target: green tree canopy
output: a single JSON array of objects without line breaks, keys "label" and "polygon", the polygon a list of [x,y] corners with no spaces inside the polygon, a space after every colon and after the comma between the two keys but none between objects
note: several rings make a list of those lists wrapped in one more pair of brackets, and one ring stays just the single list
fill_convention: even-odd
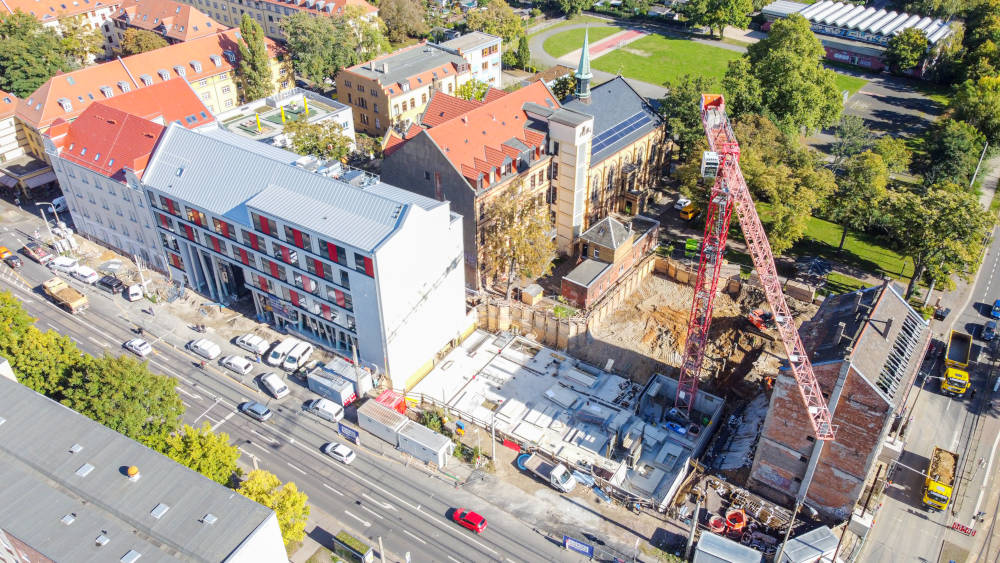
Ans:
[{"label": "green tree canopy", "polygon": [[9,291],[0,291],[0,355],[9,358],[13,356],[22,341],[33,327],[35,320],[24,309],[21,301],[13,296]]},{"label": "green tree canopy", "polygon": [[493,196],[486,205],[485,219],[480,221],[480,228],[483,233],[482,261],[480,267],[485,283],[496,284],[505,279],[508,299],[516,273],[532,279],[550,271],[555,253],[555,244],[549,235],[552,225],[546,205],[525,195],[522,183],[518,182]]},{"label": "green tree canopy", "polygon": [[402,42],[408,37],[424,37],[429,31],[424,19],[425,13],[423,5],[415,0],[382,0],[379,4],[379,15],[385,23],[388,33],[388,38],[395,42]]},{"label": "green tree canopy", "polygon": [[347,31],[350,39],[350,44],[355,53],[355,60],[353,64],[371,60],[385,53],[390,52],[391,48],[389,41],[386,35],[386,24],[378,17],[370,18],[360,5],[350,5],[345,8],[344,14],[337,24]]},{"label": "green tree canopy", "polygon": [[835,132],[836,140],[830,152],[834,157],[834,169],[839,168],[844,160],[861,153],[871,147],[874,140],[873,134],[861,117],[854,115],[842,115]]},{"label": "green tree canopy", "polygon": [[686,74],[674,81],[666,83],[667,95],[659,101],[659,112],[665,120],[670,135],[676,137],[680,158],[685,159],[690,155],[694,147],[705,135],[700,113],[701,95],[717,90],[715,82],[707,77]]},{"label": "green tree canopy", "polygon": [[552,89],[553,93],[559,101],[563,101],[574,94],[577,84],[577,80],[573,74],[568,74],[557,79],[554,83]]},{"label": "green tree canopy", "polygon": [[150,51],[168,46],[167,41],[160,35],[156,33],[141,29],[131,27],[126,30],[121,43],[121,55],[128,56]]},{"label": "green tree canopy", "polygon": [[894,173],[899,174],[908,172],[913,157],[912,152],[908,147],[905,140],[900,138],[895,138],[889,135],[883,135],[873,144],[872,151],[882,157],[890,173]]},{"label": "green tree canopy", "polygon": [[238,45],[240,56],[238,75],[244,101],[258,100],[274,93],[275,87],[263,31],[260,25],[247,14],[243,14],[240,26],[241,37]]},{"label": "green tree canopy", "polygon": [[43,332],[32,326],[26,330],[14,349],[5,351],[5,355],[11,363],[11,367],[18,377],[19,382],[37,392],[58,400],[66,388],[70,373],[82,362],[81,353],[72,340],[51,330]]},{"label": "green tree canopy", "polygon": [[968,80],[958,87],[951,101],[950,105],[954,112],[955,119],[964,121],[977,128],[991,144],[1000,144],[1000,76],[986,76],[975,81]]},{"label": "green tree canopy", "polygon": [[250,472],[246,479],[239,485],[238,492],[244,496],[274,510],[286,547],[303,539],[305,526],[310,512],[307,495],[303,492],[299,492],[294,482],[288,482],[283,485],[278,477],[271,473],[263,470],[255,470]]},{"label": "green tree canopy", "polygon": [[885,54],[886,59],[892,69],[896,71],[906,71],[914,68],[921,63],[927,51],[928,41],[926,34],[921,30],[911,27],[890,38]]},{"label": "green tree canopy", "polygon": [[531,54],[527,37],[526,35],[522,34],[518,41],[518,47],[516,53],[516,66],[521,69],[533,71],[535,70],[531,67]]},{"label": "green tree canopy", "polygon": [[888,203],[892,232],[900,254],[911,259],[914,265],[914,275],[907,287],[906,299],[912,295],[919,280],[934,281],[944,288],[954,288],[953,276],[969,281],[975,273],[982,247],[982,243],[995,218],[981,207],[977,196],[963,186],[948,182],[933,185],[924,192],[893,192]]},{"label": "green tree canopy", "polygon": [[480,80],[474,78],[459,86],[455,92],[455,96],[467,100],[475,100],[480,101],[484,99],[489,88],[488,84]]},{"label": "green tree canopy", "polygon": [[176,389],[176,381],[168,376],[150,374],[147,364],[129,356],[116,356],[106,355],[100,358],[85,357],[70,371],[61,402],[66,406],[126,436],[161,451],[166,437],[178,428],[184,408]]},{"label": "green tree canopy", "polygon": [[691,25],[709,28],[711,34],[717,32],[721,39],[725,26],[731,26],[745,30],[750,24],[750,14],[754,11],[753,0],[689,0],[678,7],[681,14],[685,16]]},{"label": "green tree canopy", "polygon": [[508,67],[518,67],[520,63],[517,48],[521,36],[525,35],[524,25],[521,19],[504,0],[490,0],[484,10],[470,11],[466,16],[466,26],[471,31],[481,31],[502,37],[503,42],[502,53],[503,64]]},{"label": "green tree canopy", "polygon": [[303,119],[286,122],[284,131],[291,139],[293,150],[299,154],[317,156],[324,159],[341,159],[347,156],[351,150],[352,140],[345,134],[342,126],[334,121],[330,120],[317,123],[308,123]]},{"label": "green tree canopy", "polygon": [[841,95],[835,83],[835,73],[820,64],[825,52],[819,40],[811,30],[809,22],[800,15],[795,14],[788,18],[776,20],[767,37],[749,47],[744,59],[731,62],[723,84],[728,96],[727,107],[731,117],[738,117],[744,113],[760,112],[771,117],[784,130],[793,131],[803,127],[814,130],[827,126],[839,118],[842,108]]},{"label": "green tree canopy", "polygon": [[358,10],[359,6],[348,6],[343,15],[326,18],[317,18],[305,12],[299,12],[283,19],[280,25],[292,56],[293,67],[297,73],[312,82],[320,84],[326,79],[334,76],[343,68],[372,59],[388,51],[390,43],[383,33],[384,24],[380,20],[370,21]]},{"label": "green tree canopy", "polygon": [[240,454],[237,446],[229,444],[229,435],[223,432],[215,435],[210,425],[206,421],[200,429],[184,424],[180,431],[171,434],[165,438],[163,453],[175,461],[227,487],[233,478],[239,471],[237,464]]},{"label": "green tree canopy", "polygon": [[0,14],[0,89],[22,98],[28,97],[51,77],[59,72],[67,71],[73,69],[73,63],[63,50],[63,46],[59,36],[52,29],[43,27],[36,17],[18,10],[11,14]]},{"label": "green tree canopy", "polygon": [[78,67],[90,63],[93,58],[104,53],[104,39],[102,35],[97,29],[88,27],[83,23],[83,16],[60,19],[60,42],[63,53],[73,61]]},{"label": "green tree canopy", "polygon": [[887,194],[887,187],[889,176],[888,168],[880,155],[868,150],[852,156],[846,161],[844,172],[837,180],[837,190],[827,201],[827,212],[830,219],[842,226],[842,235],[838,250],[843,249],[848,229],[863,230],[870,226]]},{"label": "green tree canopy", "polygon": [[917,161],[917,168],[923,174],[925,184],[929,185],[944,182],[952,182],[965,186],[969,185],[986,141],[984,135],[971,125],[962,121],[946,118],[933,124],[926,132],[923,142],[923,153]]},{"label": "green tree canopy", "polygon": [[571,18],[581,13],[582,10],[591,8],[593,4],[593,0],[557,0],[557,4],[561,12],[569,18]]}]

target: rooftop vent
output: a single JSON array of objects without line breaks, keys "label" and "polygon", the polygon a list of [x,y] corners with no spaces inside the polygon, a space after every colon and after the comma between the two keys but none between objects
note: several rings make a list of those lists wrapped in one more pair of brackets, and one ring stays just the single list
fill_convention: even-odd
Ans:
[{"label": "rooftop vent", "polygon": [[134,482],[139,480],[141,478],[141,474],[137,466],[130,466],[127,470],[126,474],[129,480]]},{"label": "rooftop vent", "polygon": [[[69,452],[75,454],[80,452],[83,448],[83,446],[77,443],[74,443],[69,450]],[[72,150],[72,146],[71,145],[70,150]]]},{"label": "rooftop vent", "polygon": [[143,74],[141,75],[140,76],[140,80],[145,86],[149,86],[153,84],[153,80],[151,76],[147,74]]},{"label": "rooftop vent", "polygon": [[93,464],[85,463],[76,470],[75,475],[82,477],[86,477],[94,468]]},{"label": "rooftop vent", "polygon": [[218,517],[211,513],[207,513],[201,520],[201,522],[207,525],[211,525],[215,523],[218,519]]},{"label": "rooftop vent", "polygon": [[126,554],[121,557],[120,561],[123,563],[133,563],[141,557],[141,553],[134,550],[129,550]]},{"label": "rooftop vent", "polygon": [[150,513],[155,519],[159,519],[170,509],[169,505],[162,503],[158,503]]},{"label": "rooftop vent", "polygon": [[63,516],[60,521],[67,526],[71,524],[76,520],[77,514],[72,512]]},{"label": "rooftop vent", "polygon": [[108,531],[102,530],[99,536],[95,537],[95,544],[98,546],[103,546],[107,544],[111,539],[106,535]]},{"label": "rooftop vent", "polygon": [[107,98],[109,98],[113,96],[113,91],[111,87],[107,86],[100,86],[99,91]]},{"label": "rooftop vent", "polygon": [[118,80],[117,85],[122,92],[129,92],[130,90],[130,86],[128,82],[124,81],[119,81]]}]

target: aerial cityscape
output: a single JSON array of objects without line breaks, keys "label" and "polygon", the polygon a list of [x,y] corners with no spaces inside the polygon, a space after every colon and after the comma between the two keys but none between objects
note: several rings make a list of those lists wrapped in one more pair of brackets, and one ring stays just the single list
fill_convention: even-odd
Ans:
[{"label": "aerial cityscape", "polygon": [[1000,561],[1000,338],[1000,243],[993,238],[1000,208],[1000,0],[801,0],[1,0],[0,10],[0,557],[2,563],[187,561],[257,563],[394,562],[907,562],[972,563]]}]

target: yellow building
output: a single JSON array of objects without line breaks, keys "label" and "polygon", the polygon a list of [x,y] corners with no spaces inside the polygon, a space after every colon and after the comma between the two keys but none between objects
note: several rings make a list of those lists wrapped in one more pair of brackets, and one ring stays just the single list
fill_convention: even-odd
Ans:
[{"label": "yellow building", "polygon": [[267,37],[277,40],[285,40],[279,25],[283,19],[295,13],[306,13],[319,17],[330,17],[343,15],[347,9],[353,7],[369,18],[377,17],[379,9],[364,0],[254,0],[253,2],[241,0],[179,0],[183,3],[193,6],[221,23],[234,27],[239,27],[243,13],[248,15],[259,23]]}]

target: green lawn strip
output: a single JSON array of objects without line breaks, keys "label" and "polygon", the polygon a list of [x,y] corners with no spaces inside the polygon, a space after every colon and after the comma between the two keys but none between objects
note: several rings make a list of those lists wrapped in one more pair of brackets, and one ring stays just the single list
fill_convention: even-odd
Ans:
[{"label": "green lawn strip", "polygon": [[951,87],[931,83],[922,81],[914,81],[912,84],[914,88],[931,100],[937,103],[943,107],[945,107],[949,104],[951,92]]},{"label": "green lawn strip", "polygon": [[838,73],[836,73],[835,81],[839,91],[847,90],[852,95],[868,84],[869,80],[860,77]]},{"label": "green lawn strip", "polygon": [[610,20],[587,15],[578,15],[572,19],[550,26],[546,27],[528,35],[529,38],[541,33],[568,26],[585,23],[605,24],[614,22]]},{"label": "green lawn strip", "polygon": [[[584,35],[587,29],[572,29],[548,37],[544,42],[543,48],[550,55],[554,57],[561,57],[576,50],[582,49]],[[589,29],[589,39],[591,46],[605,38],[621,31],[623,28],[612,26],[606,27],[596,27]]]},{"label": "green lawn strip", "polygon": [[792,247],[790,254],[819,256],[838,261],[876,275],[884,274],[900,280],[909,280],[913,273],[912,262],[883,245],[882,241],[868,234],[849,231],[842,253],[837,251],[842,231],[840,226],[822,219],[810,217],[805,237]]},{"label": "green lawn strip", "polygon": [[729,61],[741,57],[741,53],[685,39],[668,38],[661,35],[649,35],[592,61],[592,66],[599,70],[615,73],[654,84],[662,84],[686,74],[721,79],[725,72]]},{"label": "green lawn strip", "polygon": [[838,294],[847,293],[868,287],[870,286],[863,281],[853,277],[835,272],[828,273],[826,284],[823,289],[823,292],[829,294]]}]

